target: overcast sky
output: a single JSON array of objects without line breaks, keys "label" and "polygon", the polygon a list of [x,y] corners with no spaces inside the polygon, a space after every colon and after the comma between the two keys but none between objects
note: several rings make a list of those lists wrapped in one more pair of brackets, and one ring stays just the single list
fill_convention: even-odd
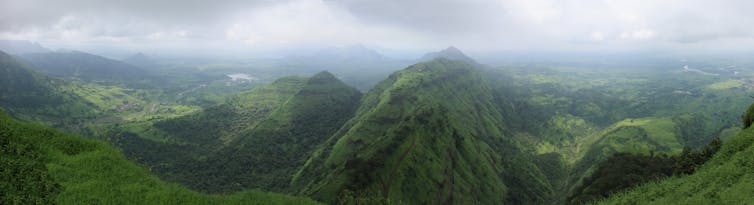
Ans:
[{"label": "overcast sky", "polygon": [[579,50],[620,50],[661,48],[665,49],[746,48],[754,46],[754,1],[746,0],[723,1],[713,0],[468,0],[461,1],[437,0],[292,0],[288,1],[248,0],[207,1],[189,0],[0,0],[0,39],[29,40],[60,47],[116,47],[134,50],[161,49],[165,50],[212,49],[231,51],[254,50],[260,51],[286,48],[351,45],[362,44],[372,47],[400,50],[435,50],[451,45],[471,51],[526,50],[558,51]]}]

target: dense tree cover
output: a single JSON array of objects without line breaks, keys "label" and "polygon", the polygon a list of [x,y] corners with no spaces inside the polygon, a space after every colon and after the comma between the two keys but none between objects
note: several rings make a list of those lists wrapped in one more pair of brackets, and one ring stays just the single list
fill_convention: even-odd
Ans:
[{"label": "dense tree cover", "polygon": [[157,122],[153,125],[161,133],[169,133],[168,138],[176,143],[151,141],[138,138],[138,134],[151,134],[145,133],[115,132],[109,140],[123,149],[127,156],[148,165],[161,176],[172,181],[177,181],[191,188],[208,192],[226,192],[254,188],[278,191],[290,191],[291,178],[314,148],[333,133],[352,116],[359,102],[361,95],[359,91],[346,85],[327,72],[322,72],[307,79],[299,78],[283,78],[269,85],[258,88],[230,99],[226,104],[219,105],[189,116]]},{"label": "dense tree cover", "polygon": [[754,148],[752,144],[754,140],[754,129],[749,127],[740,131],[738,135],[727,139],[711,159],[702,165],[695,168],[694,174],[680,175],[643,185],[625,192],[617,194],[605,200],[600,201],[599,204],[739,204],[754,201],[754,197],[751,186],[754,181],[754,175],[751,170],[754,169],[754,163],[751,156],[754,155]]},{"label": "dense tree cover", "polygon": [[206,204],[317,204],[309,199],[257,191],[247,191],[224,195],[208,195],[190,191],[175,184],[163,182],[149,175],[149,171],[125,159],[118,151],[103,143],[66,134],[37,125],[18,122],[0,111],[0,164],[4,168],[0,170],[0,203],[5,204]]},{"label": "dense tree cover", "polygon": [[742,116],[742,124],[743,128],[747,128],[751,126],[751,125],[754,121],[754,104],[750,106]]},{"label": "dense tree cover", "polygon": [[684,147],[683,151],[677,156],[675,165],[674,166],[674,174],[692,174],[707,161],[712,158],[715,153],[719,150],[722,145],[720,138],[716,137],[708,144],[702,149],[697,151],[693,150],[688,147]]},{"label": "dense tree cover", "polygon": [[660,180],[675,175],[691,174],[711,158],[719,149],[721,145],[721,139],[715,138],[703,148],[698,150],[693,150],[688,147],[684,147],[683,152],[676,156],[660,155],[654,155],[654,153],[648,155],[629,153],[618,153],[599,163],[596,170],[583,180],[580,186],[576,187],[571,195],[567,198],[567,204],[581,204],[605,198],[614,194],[651,181]]},{"label": "dense tree cover", "polygon": [[567,200],[567,204],[579,204],[607,197],[614,193],[624,190],[649,181],[661,179],[672,175],[675,161],[673,158],[664,155],[656,156],[647,156],[629,153],[618,153],[601,162],[591,176],[584,179],[581,186],[576,188],[571,196]]}]

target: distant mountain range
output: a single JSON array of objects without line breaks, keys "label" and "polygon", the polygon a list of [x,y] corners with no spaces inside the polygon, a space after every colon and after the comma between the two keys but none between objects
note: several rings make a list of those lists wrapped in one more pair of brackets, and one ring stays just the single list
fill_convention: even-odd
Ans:
[{"label": "distant mountain range", "polygon": [[32,71],[30,67],[18,61],[10,55],[0,51],[0,107],[4,108],[6,112],[24,120],[33,121],[50,122],[54,122],[58,125],[74,122],[82,118],[92,117],[94,111],[94,107],[88,104],[80,97],[68,92],[62,90],[66,82],[45,76]]},{"label": "distant mountain range", "polygon": [[360,90],[365,91],[372,87],[378,82],[386,77],[391,73],[408,65],[413,62],[389,58],[373,50],[361,45],[346,47],[325,49],[310,53],[305,54],[293,55],[283,58],[278,62],[282,68],[314,72],[322,70],[328,70],[348,84],[353,86]]},{"label": "distant mountain range", "polygon": [[0,40],[0,50],[8,53],[14,55],[26,54],[31,53],[42,53],[51,52],[51,50],[42,46],[36,42],[25,41],[13,40]]},{"label": "distant mountain range", "polygon": [[87,53],[76,51],[63,51],[59,52],[33,53],[19,55],[20,59],[32,66],[31,68],[38,72],[46,74],[54,77],[79,79],[92,82],[104,82],[109,83],[116,82],[133,84],[135,82],[139,82],[146,79],[150,75],[147,71],[139,67],[115,60]]}]

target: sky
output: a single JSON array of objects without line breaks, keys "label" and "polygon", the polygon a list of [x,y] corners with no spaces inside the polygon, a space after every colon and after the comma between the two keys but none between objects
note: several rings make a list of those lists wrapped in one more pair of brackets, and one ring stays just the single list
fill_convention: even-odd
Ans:
[{"label": "sky", "polygon": [[360,44],[385,50],[423,51],[440,49],[451,45],[474,52],[516,51],[587,51],[654,49],[689,50],[700,49],[748,49],[754,45],[754,1],[744,0],[527,0],[323,0],[227,0],[223,1],[171,0],[0,0],[0,39],[36,41],[53,48],[88,48],[160,51],[164,52],[198,50],[223,53],[261,52],[287,49],[341,46]]}]

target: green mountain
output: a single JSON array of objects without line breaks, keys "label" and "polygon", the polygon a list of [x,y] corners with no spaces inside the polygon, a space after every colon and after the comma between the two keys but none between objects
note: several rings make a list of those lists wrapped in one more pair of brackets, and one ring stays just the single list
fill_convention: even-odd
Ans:
[{"label": "green mountain", "polygon": [[158,122],[152,127],[140,132],[127,130],[114,135],[119,137],[108,139],[124,150],[127,156],[150,166],[164,178],[182,183],[194,189],[210,192],[225,192],[253,188],[263,188],[267,190],[288,191],[291,178],[295,172],[304,162],[314,148],[328,138],[347,120],[352,117],[361,97],[361,93],[340,81],[328,72],[321,72],[309,78],[288,77],[280,79],[269,85],[254,89],[233,98],[226,103],[189,116]]},{"label": "green mountain", "polygon": [[148,170],[129,161],[119,152],[105,143],[66,134],[37,125],[19,122],[0,111],[0,164],[4,168],[0,170],[0,204],[205,204],[318,204],[309,199],[253,190],[224,195],[210,195],[194,192],[175,184],[164,182],[150,175]]},{"label": "green mountain", "polygon": [[91,118],[94,114],[94,109],[92,105],[85,103],[87,101],[74,94],[60,89],[68,84],[65,82],[37,74],[29,69],[30,67],[21,63],[6,53],[0,51],[0,107],[4,108],[9,114],[26,121],[41,121],[57,126],[74,123],[82,118]]},{"label": "green mountain", "polygon": [[126,83],[136,85],[145,80],[149,75],[147,71],[141,68],[119,61],[87,53],[75,51],[68,51],[66,52],[32,53],[20,55],[21,59],[32,66],[35,71],[52,76],[63,78],[70,78],[79,79],[91,82],[118,83]]},{"label": "green mountain", "polygon": [[354,197],[412,204],[450,203],[457,204],[541,203],[551,195],[553,191],[545,174],[536,163],[537,159],[524,150],[509,134],[503,116],[508,114],[498,109],[495,100],[502,96],[495,96],[478,69],[466,62],[439,58],[428,62],[416,64],[391,75],[366,94],[355,116],[315,151],[293,180],[293,186],[305,188],[300,192],[329,203],[349,203]]},{"label": "green mountain", "polygon": [[122,60],[123,62],[136,66],[144,68],[154,67],[155,63],[151,58],[140,52],[137,53],[126,58]]},{"label": "green mountain", "polygon": [[419,60],[420,62],[429,61],[433,60],[437,58],[445,58],[450,60],[454,60],[463,61],[473,65],[477,65],[476,61],[469,57],[465,55],[462,51],[455,47],[451,46],[441,51],[428,53],[422,56]]},{"label": "green mountain", "polygon": [[[700,167],[693,174],[677,176],[643,185],[627,192],[618,194],[606,200],[600,201],[599,204],[739,204],[754,201],[751,185],[754,180],[754,175],[751,171],[754,167],[754,161],[751,156],[754,155],[754,149],[752,145],[754,141],[754,128],[746,126],[737,135],[726,140],[719,151],[714,155],[712,159]],[[754,115],[754,105],[752,105],[744,116],[748,118]]]}]

